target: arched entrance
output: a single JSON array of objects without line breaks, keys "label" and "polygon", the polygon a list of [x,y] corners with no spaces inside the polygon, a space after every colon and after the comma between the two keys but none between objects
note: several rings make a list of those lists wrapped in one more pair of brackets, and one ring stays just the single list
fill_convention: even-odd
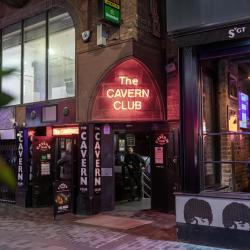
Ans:
[{"label": "arched entrance", "polygon": [[[100,201],[102,210],[108,210],[113,209],[118,202],[127,202],[131,197],[133,192],[131,188],[135,189],[134,192],[138,194],[138,184],[132,185],[130,181],[131,177],[125,160],[127,148],[132,147],[141,157],[144,161],[143,165],[145,168],[142,175],[142,188],[143,194],[142,198],[151,198],[151,188],[150,184],[153,171],[154,165],[157,164],[161,172],[166,170],[159,165],[165,166],[165,155],[164,150],[156,152],[153,145],[156,137],[160,131],[155,129],[156,127],[160,128],[164,118],[164,112],[162,98],[156,81],[152,74],[144,64],[136,59],[130,58],[115,65],[102,79],[98,85],[95,96],[92,101],[92,108],[89,113],[90,121],[101,126],[101,171],[102,175]],[[138,203],[138,208],[151,208],[151,202],[144,207]],[[157,156],[159,161],[155,160]]]},{"label": "arched entrance", "polygon": [[97,92],[94,99],[90,117],[90,121],[101,122],[137,122],[141,121],[146,122],[151,122],[162,121],[164,117],[163,106],[157,85],[155,80],[151,73],[144,64],[137,60],[132,58],[133,59],[128,59],[114,66],[103,78],[100,82],[97,88]]}]

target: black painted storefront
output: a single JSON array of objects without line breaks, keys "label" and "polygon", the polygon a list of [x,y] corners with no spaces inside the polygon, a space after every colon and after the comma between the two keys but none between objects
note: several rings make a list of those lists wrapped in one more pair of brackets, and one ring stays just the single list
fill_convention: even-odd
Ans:
[{"label": "black painted storefront", "polygon": [[[176,193],[176,217],[177,215],[178,240],[183,241],[215,246],[230,247],[242,249],[248,249],[249,242],[246,238],[246,231],[214,226],[201,226],[192,224],[183,220],[183,215],[187,202],[182,203],[181,199],[192,200],[197,200],[201,202],[207,202],[206,193],[200,193],[203,189],[202,176],[203,172],[202,163],[203,152],[202,143],[202,119],[201,115],[202,93],[201,72],[200,61],[205,59],[218,58],[222,58],[226,56],[249,54],[250,36],[250,26],[249,22],[237,22],[223,25],[219,24],[212,27],[205,27],[170,33],[175,40],[179,48],[181,103],[181,158],[182,182],[183,184],[182,189],[183,193]],[[226,204],[231,201],[231,197],[228,197],[228,193],[217,195],[215,191],[209,199],[215,201],[220,197]],[[236,192],[233,199],[239,204],[244,203],[244,199],[248,199],[248,194],[237,196]],[[198,205],[197,209],[202,213],[203,207]],[[213,205],[213,212],[217,211],[216,205]],[[193,194],[194,197],[187,198]]]},{"label": "black painted storefront", "polygon": [[[131,123],[127,124],[123,123],[110,123],[108,124],[86,124],[80,125],[79,158],[79,194],[77,200],[77,213],[84,214],[94,214],[103,211],[109,211],[114,209],[116,200],[115,193],[115,175],[114,171],[115,157],[115,149],[114,138],[117,134],[122,136],[126,134],[134,133],[149,137],[148,141],[149,145],[142,145],[139,147],[147,147],[149,151],[149,155],[151,159],[152,196],[151,199],[151,208],[165,212],[174,212],[174,192],[179,190],[180,186],[179,170],[178,141],[179,139],[178,130],[169,132],[161,124],[139,123]],[[101,177],[100,183],[98,180],[99,175],[96,171],[96,155],[100,156],[98,151],[97,155],[95,150],[99,145],[96,148],[96,133],[100,133],[100,153]],[[162,165],[154,163],[155,156],[155,147],[162,147],[164,153]],[[164,137],[163,141],[159,143],[156,139]],[[152,129],[157,126],[157,130]],[[107,133],[107,127],[109,127]]]}]

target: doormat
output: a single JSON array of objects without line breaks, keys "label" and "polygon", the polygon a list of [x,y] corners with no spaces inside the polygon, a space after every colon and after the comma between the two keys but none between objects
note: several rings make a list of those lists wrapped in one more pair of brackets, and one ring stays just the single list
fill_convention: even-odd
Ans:
[{"label": "doormat", "polygon": [[114,216],[106,215],[96,215],[88,218],[83,219],[75,221],[75,222],[85,224],[97,226],[107,227],[108,228],[126,230],[131,229],[136,227],[148,224],[150,224],[154,221],[152,221],[137,219],[127,218]]}]

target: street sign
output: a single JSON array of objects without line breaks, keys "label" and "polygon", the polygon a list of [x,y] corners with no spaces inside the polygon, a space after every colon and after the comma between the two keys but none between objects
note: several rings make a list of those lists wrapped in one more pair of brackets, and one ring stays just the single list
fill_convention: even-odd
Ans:
[{"label": "street sign", "polygon": [[115,24],[120,25],[121,19],[121,11],[120,0],[103,0],[103,17],[105,20]]}]

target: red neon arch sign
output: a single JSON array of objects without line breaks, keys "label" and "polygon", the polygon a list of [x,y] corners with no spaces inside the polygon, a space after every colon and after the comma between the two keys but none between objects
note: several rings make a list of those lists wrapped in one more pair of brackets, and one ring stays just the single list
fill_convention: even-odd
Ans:
[{"label": "red neon arch sign", "polygon": [[135,59],[129,59],[117,65],[107,74],[99,85],[93,104],[91,115],[91,121],[150,121],[163,120],[163,113],[159,95],[154,80],[144,65]]}]

